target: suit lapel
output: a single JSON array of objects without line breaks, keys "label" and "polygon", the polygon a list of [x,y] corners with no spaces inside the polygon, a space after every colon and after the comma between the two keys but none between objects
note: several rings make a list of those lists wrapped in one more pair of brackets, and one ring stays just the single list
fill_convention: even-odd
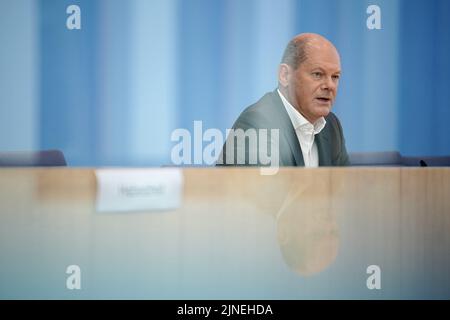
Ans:
[{"label": "suit lapel", "polygon": [[296,166],[305,166],[302,151],[295,130],[292,125],[292,122],[290,122],[290,130],[286,130],[284,131],[286,139],[287,139],[296,162]]},{"label": "suit lapel", "polygon": [[272,93],[272,97],[274,104],[275,110],[277,110],[278,118],[278,126],[280,129],[280,133],[282,132],[287,140],[296,163],[294,164],[297,166],[304,166],[304,161],[302,151],[296,133],[289,116],[276,89]]},{"label": "suit lapel", "polygon": [[320,133],[315,136],[315,140],[317,144],[319,157],[319,166],[330,166],[332,165],[331,156],[329,152],[330,148],[330,144],[328,131],[326,127],[320,132]]}]

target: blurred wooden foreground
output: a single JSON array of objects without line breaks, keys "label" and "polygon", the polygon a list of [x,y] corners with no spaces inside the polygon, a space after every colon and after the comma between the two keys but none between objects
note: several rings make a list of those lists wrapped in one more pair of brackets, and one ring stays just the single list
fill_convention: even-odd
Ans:
[{"label": "blurred wooden foreground", "polygon": [[[95,211],[96,181],[93,169],[4,169],[0,170],[0,298],[73,298],[216,299],[389,298],[450,298],[450,168],[320,168],[316,169],[282,168],[275,176],[260,176],[258,168],[184,169],[184,192],[182,205],[178,210],[155,212],[99,213]],[[81,270],[81,290],[69,290],[66,286],[68,265],[78,265]],[[381,272],[381,289],[369,289],[367,267],[377,265]]]}]

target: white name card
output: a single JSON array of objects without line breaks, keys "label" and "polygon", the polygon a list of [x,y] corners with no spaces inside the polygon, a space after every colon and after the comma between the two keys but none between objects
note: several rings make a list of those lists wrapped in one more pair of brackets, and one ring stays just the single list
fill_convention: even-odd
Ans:
[{"label": "white name card", "polygon": [[183,188],[183,179],[182,170],[175,168],[165,168],[163,169],[99,169],[95,172],[97,180],[97,191],[96,208],[98,212],[150,211],[177,209],[181,205]]}]

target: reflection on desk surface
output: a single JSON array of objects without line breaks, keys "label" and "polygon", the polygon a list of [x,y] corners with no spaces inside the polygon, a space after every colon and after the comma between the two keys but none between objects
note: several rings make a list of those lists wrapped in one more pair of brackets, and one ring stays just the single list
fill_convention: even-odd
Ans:
[{"label": "reflection on desk surface", "polygon": [[[258,168],[184,169],[184,194],[182,206],[177,210],[158,212],[95,213],[96,182],[93,169],[0,169],[0,298],[63,298],[223,299],[384,298],[450,298],[450,168],[320,168],[316,169],[282,168],[275,176],[260,176]],[[68,265],[78,265],[81,271],[81,290],[67,290]],[[366,271],[370,265],[378,265],[381,271],[381,289],[369,290],[366,282],[370,275]]]}]

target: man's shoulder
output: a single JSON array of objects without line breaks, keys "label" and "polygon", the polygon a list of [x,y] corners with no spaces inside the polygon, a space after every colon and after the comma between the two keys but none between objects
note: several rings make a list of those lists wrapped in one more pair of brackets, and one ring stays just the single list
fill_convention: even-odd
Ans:
[{"label": "man's shoulder", "polygon": [[236,121],[233,127],[246,129],[247,128],[268,128],[272,127],[273,123],[273,114],[279,112],[279,105],[277,102],[277,97],[275,92],[268,92],[255,103],[244,109]]},{"label": "man's shoulder", "polygon": [[327,124],[334,125],[338,122],[338,118],[337,117],[333,112],[329,112],[329,113],[325,118],[325,119],[327,123]]},{"label": "man's shoulder", "polygon": [[340,122],[337,116],[332,112],[330,112],[325,118],[327,124],[326,127],[334,129],[340,129],[341,125],[340,126]]},{"label": "man's shoulder", "polygon": [[331,112],[325,117],[326,121],[326,125],[324,129],[322,130],[323,132],[322,136],[328,137],[326,138],[334,143],[336,143],[340,144],[340,143],[344,138],[343,134],[343,130],[339,119],[338,118],[334,113]]}]

